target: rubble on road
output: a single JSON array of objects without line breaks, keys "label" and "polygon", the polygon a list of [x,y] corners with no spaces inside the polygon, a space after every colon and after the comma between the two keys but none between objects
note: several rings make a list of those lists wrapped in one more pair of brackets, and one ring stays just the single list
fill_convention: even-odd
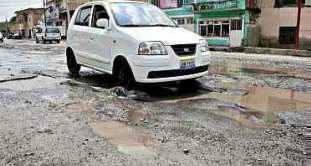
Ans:
[{"label": "rubble on road", "polygon": [[0,76],[0,83],[12,81],[25,80],[29,79],[33,79],[39,76],[35,74],[20,74],[14,75],[16,74],[12,74],[9,76]]}]

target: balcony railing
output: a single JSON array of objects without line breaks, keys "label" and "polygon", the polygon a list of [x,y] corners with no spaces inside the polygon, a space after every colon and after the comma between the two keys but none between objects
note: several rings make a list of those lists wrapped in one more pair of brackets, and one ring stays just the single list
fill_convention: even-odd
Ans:
[{"label": "balcony railing", "polygon": [[159,0],[151,0],[150,3],[162,9],[180,8],[181,7],[185,5],[191,5],[193,0],[173,0],[169,1]]},{"label": "balcony railing", "polygon": [[198,10],[212,10],[225,9],[229,9],[238,8],[238,0],[193,0],[193,3],[197,6],[199,6]]}]

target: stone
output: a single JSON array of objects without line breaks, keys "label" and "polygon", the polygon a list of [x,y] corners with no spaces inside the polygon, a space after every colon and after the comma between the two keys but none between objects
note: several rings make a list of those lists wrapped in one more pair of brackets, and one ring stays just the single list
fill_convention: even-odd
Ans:
[{"label": "stone", "polygon": [[190,151],[189,149],[184,149],[183,152],[184,154],[188,155]]}]

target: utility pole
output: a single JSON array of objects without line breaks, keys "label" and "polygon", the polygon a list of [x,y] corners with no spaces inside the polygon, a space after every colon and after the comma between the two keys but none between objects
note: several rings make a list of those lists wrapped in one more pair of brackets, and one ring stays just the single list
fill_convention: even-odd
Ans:
[{"label": "utility pole", "polygon": [[6,35],[8,35],[9,31],[8,21],[6,17]]},{"label": "utility pole", "polygon": [[43,5],[44,11],[43,9],[44,17],[44,22],[45,28],[47,26],[46,15],[46,0],[43,0]]},{"label": "utility pole", "polygon": [[295,40],[295,44],[296,56],[297,54],[297,50],[301,49],[300,48],[300,42],[299,38],[300,32],[300,28],[301,14],[302,4],[302,0],[297,0],[297,5],[298,9],[297,16],[297,22],[296,31],[295,38],[296,36]]},{"label": "utility pole", "polygon": [[70,21],[71,17],[70,19],[70,13],[69,2],[68,1],[70,0],[65,0],[66,6],[67,19],[66,22],[66,36],[67,38],[67,34]]}]

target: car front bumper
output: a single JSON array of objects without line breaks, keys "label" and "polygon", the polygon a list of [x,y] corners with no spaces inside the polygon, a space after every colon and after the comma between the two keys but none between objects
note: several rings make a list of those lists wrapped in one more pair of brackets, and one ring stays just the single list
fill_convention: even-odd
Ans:
[{"label": "car front bumper", "polygon": [[45,37],[44,40],[49,41],[56,41],[61,40],[61,37]]},{"label": "car front bumper", "polygon": [[[176,81],[192,79],[198,78],[208,74],[208,70],[210,59],[210,52],[205,52],[203,53],[199,51],[194,55],[185,57],[176,55],[174,51],[167,45],[168,55],[159,55],[151,56],[139,55],[135,55],[130,64],[136,81],[142,83],[156,83]],[[181,63],[184,58],[192,59],[195,63],[195,67],[190,69],[181,69]]]}]

